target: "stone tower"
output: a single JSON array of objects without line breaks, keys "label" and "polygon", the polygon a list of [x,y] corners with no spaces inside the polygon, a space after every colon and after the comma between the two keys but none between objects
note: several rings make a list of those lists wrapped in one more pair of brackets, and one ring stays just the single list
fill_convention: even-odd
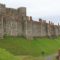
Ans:
[{"label": "stone tower", "polygon": [[27,23],[26,11],[26,7],[22,7],[18,8],[18,9],[20,20],[22,27],[22,36],[26,37],[26,35]]},{"label": "stone tower", "polygon": [[28,17],[31,19],[29,21],[26,13],[26,7],[22,7],[18,9],[19,11],[20,20],[22,25],[22,36],[26,37],[27,39],[31,39],[32,37],[32,17]]},{"label": "stone tower", "polygon": [[5,14],[6,9],[5,11],[5,5],[1,4],[0,5],[0,37],[3,38],[4,32],[3,22]]},{"label": "stone tower", "polygon": [[29,16],[31,17],[27,16],[26,11],[26,7],[21,7],[17,9],[11,8],[6,8],[4,4],[0,4],[0,37],[3,38],[3,36],[23,36],[28,39],[32,39],[34,37],[46,37],[44,36],[48,37],[59,36],[60,34],[60,27],[59,23],[58,26],[53,24],[54,23],[49,22],[48,24],[45,20],[39,19],[39,21],[34,21],[31,16]]}]

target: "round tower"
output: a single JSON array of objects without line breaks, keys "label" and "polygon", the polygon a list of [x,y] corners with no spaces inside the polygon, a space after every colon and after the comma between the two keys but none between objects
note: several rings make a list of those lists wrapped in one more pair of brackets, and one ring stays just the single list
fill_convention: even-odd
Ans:
[{"label": "round tower", "polygon": [[22,7],[18,8],[18,14],[21,16],[26,16],[26,7]]}]

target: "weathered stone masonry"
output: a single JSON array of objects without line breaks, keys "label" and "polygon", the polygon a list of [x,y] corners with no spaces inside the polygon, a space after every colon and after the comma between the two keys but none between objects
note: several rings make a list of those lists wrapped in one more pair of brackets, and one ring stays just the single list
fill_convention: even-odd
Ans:
[{"label": "weathered stone masonry", "polygon": [[0,37],[3,38],[3,36],[7,35],[8,36],[23,36],[29,39],[33,38],[34,37],[45,37],[58,36],[60,35],[60,25],[58,24],[59,25],[55,25],[49,21],[49,23],[46,23],[46,21],[41,19],[38,20],[40,21],[34,21],[30,15],[30,17],[26,15],[26,8],[25,7],[21,7],[17,9],[9,8],[5,8],[7,7],[3,4],[0,4]]}]

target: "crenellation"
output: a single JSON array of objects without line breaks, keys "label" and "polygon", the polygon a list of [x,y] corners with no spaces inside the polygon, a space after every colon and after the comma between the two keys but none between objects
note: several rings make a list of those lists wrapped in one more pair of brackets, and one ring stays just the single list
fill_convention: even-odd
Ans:
[{"label": "crenellation", "polygon": [[43,23],[46,23],[46,20],[43,20]]},{"label": "crenellation", "polygon": [[30,21],[33,21],[32,16],[30,16]]},{"label": "crenellation", "polygon": [[6,35],[9,36],[23,36],[27,38],[28,39],[32,39],[34,37],[54,37],[55,35],[55,37],[60,35],[60,26],[58,22],[58,25],[54,25],[54,23],[50,21],[48,22],[50,23],[45,22],[47,21],[40,18],[39,21],[34,21],[32,18],[32,16],[27,16],[26,11],[26,7],[21,7],[17,9],[11,8],[6,8],[4,4],[0,4],[0,36],[1,38]]},{"label": "crenellation", "polygon": [[49,26],[51,23],[51,21],[49,21]]},{"label": "crenellation", "polygon": [[0,6],[3,7],[5,7],[5,4],[1,4],[0,2]]},{"label": "crenellation", "polygon": [[40,20],[38,21],[42,23],[42,19],[38,19]]}]

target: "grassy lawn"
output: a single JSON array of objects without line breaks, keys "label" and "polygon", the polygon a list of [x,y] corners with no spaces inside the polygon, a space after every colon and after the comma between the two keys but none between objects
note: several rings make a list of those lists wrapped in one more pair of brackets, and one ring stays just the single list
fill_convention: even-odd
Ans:
[{"label": "grassy lawn", "polygon": [[0,48],[6,49],[6,50],[10,52],[14,55],[26,55],[37,56],[41,56],[42,55],[41,52],[44,51],[45,53],[45,55],[49,55],[57,52],[57,51],[60,47],[60,37],[56,38],[49,38],[51,39],[47,38],[35,38],[32,40],[27,40],[21,37],[5,37],[4,39],[0,39]]},{"label": "grassy lawn", "polygon": [[1,49],[0,47],[0,60],[17,60],[19,59],[4,49]]}]

